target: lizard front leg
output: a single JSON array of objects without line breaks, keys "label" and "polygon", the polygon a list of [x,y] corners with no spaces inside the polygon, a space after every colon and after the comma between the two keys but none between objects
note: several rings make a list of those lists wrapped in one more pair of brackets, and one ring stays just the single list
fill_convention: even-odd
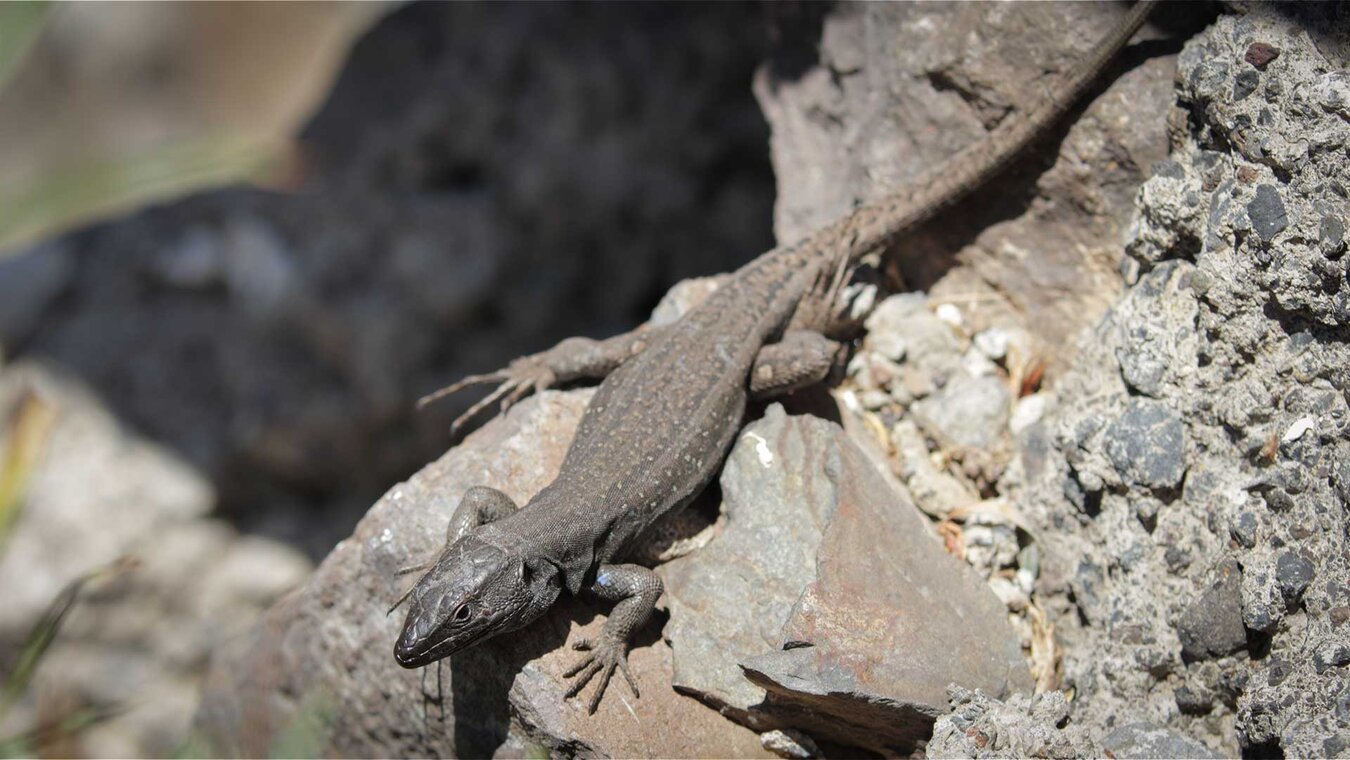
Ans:
[{"label": "lizard front leg", "polygon": [[498,388],[462,414],[452,423],[451,434],[455,435],[461,427],[492,403],[500,401],[503,412],[528,394],[548,389],[556,384],[585,379],[602,379],[624,362],[641,352],[663,327],[643,325],[635,330],[603,340],[578,337],[565,339],[550,349],[514,360],[505,368],[489,373],[468,376],[453,384],[425,396],[418,401],[419,408],[471,385],[498,383]]},{"label": "lizard front leg", "polygon": [[783,394],[818,383],[827,378],[833,369],[841,366],[847,347],[843,344],[827,338],[818,332],[803,330],[793,330],[784,334],[780,341],[762,346],[752,366],[749,378],[749,392],[754,399],[762,399]]},{"label": "lizard front leg", "polygon": [[563,675],[576,678],[566,692],[567,697],[576,696],[598,672],[600,679],[588,705],[588,712],[594,714],[616,668],[620,670],[635,696],[639,696],[639,689],[628,668],[627,651],[631,633],[646,621],[663,589],[662,581],[652,570],[638,565],[623,564],[619,565],[602,565],[598,568],[594,582],[584,590],[600,599],[616,602],[599,635],[595,640],[584,639],[577,642],[573,648],[589,652],[575,666]]}]

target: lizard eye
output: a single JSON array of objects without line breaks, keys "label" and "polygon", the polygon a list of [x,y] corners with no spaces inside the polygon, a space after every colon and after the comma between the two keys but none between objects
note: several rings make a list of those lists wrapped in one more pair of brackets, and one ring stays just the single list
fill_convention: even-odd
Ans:
[{"label": "lizard eye", "polygon": [[466,603],[459,606],[455,611],[452,618],[455,623],[462,623],[468,621],[472,614],[469,603]]}]

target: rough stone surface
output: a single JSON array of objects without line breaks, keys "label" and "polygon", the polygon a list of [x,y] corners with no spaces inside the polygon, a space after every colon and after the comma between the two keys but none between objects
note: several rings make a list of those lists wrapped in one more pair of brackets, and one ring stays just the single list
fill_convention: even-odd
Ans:
[{"label": "rough stone surface", "polygon": [[[1023,473],[1026,489],[1018,503],[1044,549],[1038,593],[1063,645],[1063,685],[1075,690],[1075,719],[1088,726],[1147,724],[1231,757],[1240,753],[1318,756],[1344,752],[1350,732],[1344,697],[1350,688],[1334,642],[1347,616],[1333,612],[1350,602],[1350,561],[1342,464],[1350,453],[1350,423],[1345,274],[1338,221],[1345,218],[1350,124],[1337,110],[1348,23],[1307,5],[1286,13],[1253,3],[1242,15],[1224,16],[1186,45],[1179,59],[1171,156],[1138,191],[1139,212],[1126,237],[1126,293],[1081,344],[1079,360],[1052,386],[1059,400],[1040,439],[1033,428],[1011,469]],[[1259,67],[1243,57],[1257,44],[1279,50]]]},{"label": "rough stone surface", "polygon": [[1216,569],[1214,582],[1202,595],[1185,609],[1178,623],[1178,635],[1181,642],[1183,655],[1196,659],[1228,655],[1247,646],[1247,638],[1242,616],[1242,597],[1241,570],[1236,561],[1229,559]]},{"label": "rough stone surface", "polygon": [[[927,737],[932,718],[946,706],[945,687],[953,682],[1000,696],[1030,683],[1016,640],[1003,618],[1002,606],[973,572],[945,553],[902,492],[884,478],[875,465],[837,426],[810,417],[787,417],[778,406],[746,429],[730,456],[721,483],[726,505],[726,525],[704,550],[673,563],[666,573],[671,622],[666,634],[676,652],[678,687],[765,726],[781,720],[834,742],[889,752],[902,751]],[[743,668],[755,685],[744,683]],[[772,545],[770,554],[754,549]]]},{"label": "rough stone surface", "polygon": [[1144,760],[1174,760],[1178,758],[1188,758],[1209,760],[1223,757],[1203,745],[1167,729],[1143,723],[1133,723],[1115,728],[1101,740],[1102,747],[1121,760],[1133,759]]},{"label": "rough stone surface", "polygon": [[8,418],[22,394],[31,392],[54,412],[54,422],[24,493],[22,511],[8,540],[0,547],[0,652],[13,653],[64,585],[125,555],[137,558],[139,566],[75,605],[43,660],[28,691],[8,714],[0,733],[9,737],[69,711],[88,710],[112,716],[81,731],[64,750],[92,756],[166,756],[178,751],[192,719],[197,689],[211,651],[231,636],[242,633],[263,609],[303,581],[311,566],[299,552],[258,537],[242,537],[224,523],[207,517],[215,499],[211,485],[182,461],[121,425],[88,387],[57,368],[25,360],[0,368],[0,418]]},{"label": "rough stone surface", "polygon": [[1033,696],[1017,694],[1002,702],[980,692],[954,687],[949,690],[950,710],[936,721],[932,737],[926,748],[926,756],[932,760],[966,758],[1096,758],[1104,756],[1103,748],[1086,728],[1072,723],[1070,706],[1062,692],[1053,691]]},{"label": "rough stone surface", "polygon": [[1007,428],[1010,406],[1010,394],[1005,380],[991,375],[974,377],[962,371],[952,376],[944,386],[932,395],[916,404],[914,412],[933,432],[960,446],[989,447]]},{"label": "rough stone surface", "polygon": [[[863,202],[904,184],[1037,99],[1036,84],[1073,68],[1124,9],[1100,4],[1005,6],[995,4],[883,3],[839,5],[820,19],[818,62],[804,71],[785,60],[760,72],[755,89],[772,129],[772,153],[779,189],[774,228],[781,241],[791,241]],[[1027,326],[1036,337],[1036,349],[1051,363],[1067,361],[1069,340],[1101,315],[1120,287],[1114,250],[1131,213],[1134,188],[1167,152],[1163,127],[1169,106],[1173,63],[1166,57],[1146,61],[1119,76],[1064,135],[1058,131],[989,185],[896,246],[899,274],[909,286],[957,296],[961,307],[975,311],[974,331],[998,322],[1001,327]]]},{"label": "rough stone surface", "polygon": [[1129,402],[1121,414],[1104,430],[1104,451],[1123,481],[1130,485],[1148,489],[1160,489],[1173,488],[1179,484],[1184,473],[1184,429],[1179,415],[1159,403],[1136,399]]},{"label": "rough stone surface", "polygon": [[435,552],[457,498],[472,484],[497,486],[522,503],[553,478],[591,391],[548,392],[517,407],[390,492],[376,504],[351,537],[334,550],[303,589],[267,613],[251,634],[224,648],[215,659],[197,722],[212,753],[264,756],[299,725],[310,725],[313,752],[322,756],[488,756],[514,746],[519,751],[588,756],[766,756],[757,735],[671,688],[671,650],[652,630],[639,636],[629,660],[643,696],[635,701],[617,682],[594,716],[587,715],[584,702],[562,698],[567,682],[561,677],[576,655],[566,644],[597,632],[603,616],[582,604],[562,604],[532,626],[417,672],[400,669],[391,654],[402,618],[384,612],[409,581],[395,576],[398,567]]}]

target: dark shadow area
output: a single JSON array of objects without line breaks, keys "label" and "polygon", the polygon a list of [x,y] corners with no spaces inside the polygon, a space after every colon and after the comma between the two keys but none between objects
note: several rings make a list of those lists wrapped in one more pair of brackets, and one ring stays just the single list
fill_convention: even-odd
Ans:
[{"label": "dark shadow area", "polygon": [[172,450],[208,476],[220,492],[218,513],[241,529],[284,540],[319,558],[344,536],[381,493],[449,448],[448,423],[479,396],[466,392],[419,415],[412,408],[417,397],[471,372],[487,371],[573,335],[607,336],[639,324],[670,285],[683,278],[729,270],[771,247],[772,174],[768,159],[768,131],[751,92],[751,78],[768,45],[764,7],[752,5],[424,4],[397,8],[356,43],[330,96],[301,135],[306,161],[297,192],[229,189],[205,193],[64,236],[28,252],[34,272],[35,318],[0,326],[0,341],[13,359],[40,358],[76,373],[129,427]]},{"label": "dark shadow area", "polygon": [[[578,604],[559,603],[543,618],[522,631],[504,635],[454,655],[449,660],[453,716],[454,746],[458,757],[491,757],[506,740],[510,722],[509,691],[514,680],[529,661],[564,645],[570,622],[587,612]],[[447,727],[432,725],[428,729],[444,731]]]}]

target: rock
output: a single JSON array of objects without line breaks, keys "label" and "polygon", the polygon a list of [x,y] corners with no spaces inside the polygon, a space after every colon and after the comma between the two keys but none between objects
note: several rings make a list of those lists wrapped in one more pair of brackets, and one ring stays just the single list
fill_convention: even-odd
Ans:
[{"label": "rock", "polygon": [[1276,581],[1286,601],[1295,605],[1301,598],[1313,579],[1314,575],[1314,566],[1309,560],[1291,551],[1284,551],[1279,556],[1276,563]]},{"label": "rock", "polygon": [[1245,548],[1255,547],[1258,524],[1256,515],[1251,512],[1244,512],[1239,515],[1230,528],[1230,533],[1235,541]]},{"label": "rock", "polygon": [[1248,48],[1243,58],[1247,62],[1259,70],[1264,70],[1269,63],[1279,56],[1279,49],[1266,43],[1260,42],[1254,42]]},{"label": "rock", "polygon": [[1164,404],[1144,399],[1132,399],[1119,417],[1108,426],[1105,432],[1105,452],[1117,472],[1127,483],[1150,489],[1169,489],[1178,486],[1185,471],[1184,428],[1179,416]]},{"label": "rock", "polygon": [[941,373],[948,371],[958,363],[962,350],[960,342],[950,326],[939,319],[929,310],[927,297],[921,293],[906,293],[890,296],[878,304],[866,321],[867,337],[863,345],[870,347],[875,346],[876,351],[897,361],[901,358],[907,358],[909,363],[929,373]]},{"label": "rock", "polygon": [[[817,549],[834,510],[835,486],[828,477],[813,476],[821,467],[809,465],[831,441],[829,434],[803,428],[797,418],[786,418],[780,405],[773,405],[766,419],[744,429],[726,462],[720,481],[726,522],[719,535],[695,556],[680,558],[661,568],[671,618],[666,634],[674,650],[674,685],[754,726],[764,719],[750,710],[764,700],[764,690],[745,679],[738,662],[780,645],[784,626],[804,588],[817,576]],[[783,478],[785,472],[800,473],[801,477]]]},{"label": "rock", "polygon": [[1114,352],[1124,381],[1136,392],[1159,399],[1175,389],[1185,389],[1193,375],[1200,340],[1194,327],[1199,307],[1194,293],[1189,287],[1195,269],[1184,262],[1162,262],[1153,270],[1143,275],[1139,281],[1114,309],[1107,323],[1117,331],[1118,342]]},{"label": "rock", "polygon": [[1165,760],[1177,758],[1219,758],[1223,757],[1202,744],[1168,729],[1144,723],[1132,723],[1115,728],[1101,740],[1101,745],[1119,760]]},{"label": "rock", "polygon": [[1192,659],[1201,659],[1226,655],[1246,647],[1247,641],[1242,614],[1242,572],[1236,561],[1228,560],[1217,567],[1210,587],[1186,609],[1178,623],[1178,635],[1181,641],[1183,654]]},{"label": "rock", "polygon": [[1069,705],[1062,691],[1053,691],[1034,696],[1016,694],[1003,703],[980,692],[954,687],[949,689],[950,711],[937,719],[932,737],[926,748],[926,757],[931,759],[1048,757],[1053,758],[1095,758],[1104,756],[1102,748],[1082,726],[1071,724]]},{"label": "rock", "polygon": [[991,328],[978,332],[973,339],[974,345],[988,358],[995,361],[1001,361],[1006,357],[1010,341],[1007,331],[999,328]]},{"label": "rock", "polygon": [[[672,617],[666,634],[675,651],[677,687],[754,726],[784,720],[838,744],[875,748],[908,746],[925,735],[932,718],[942,708],[945,687],[951,680],[999,694],[1027,683],[1025,665],[997,600],[969,569],[944,552],[913,508],[836,426],[814,418],[788,417],[775,404],[763,419],[746,428],[728,459],[721,482],[727,525],[701,552],[675,561],[663,569]],[[954,662],[942,653],[955,648],[972,654]],[[863,558],[876,556],[893,558],[881,568]],[[767,555],[756,548],[771,545],[775,550]],[[866,621],[888,620],[882,629]]]},{"label": "rock", "polygon": [[1043,418],[1050,403],[1051,397],[1049,393],[1035,393],[1018,399],[1008,423],[1009,431],[1015,436],[1020,435]]},{"label": "rock", "polygon": [[1253,552],[1245,559],[1242,587],[1242,610],[1244,624],[1250,629],[1261,632],[1272,632],[1286,615],[1287,605],[1276,578],[1273,552]]},{"label": "rock", "polygon": [[1333,668],[1350,665],[1350,635],[1342,634],[1329,636],[1316,647],[1313,658],[1313,665],[1316,672],[1322,674]]},{"label": "rock", "polygon": [[775,729],[761,735],[762,746],[779,757],[784,758],[804,760],[823,756],[813,740],[808,736],[800,732],[791,730]]},{"label": "rock", "polygon": [[1262,184],[1257,186],[1254,196],[1247,206],[1247,211],[1255,230],[1265,242],[1269,242],[1288,226],[1288,217],[1280,197],[1273,185]]},{"label": "rock", "polygon": [[945,517],[957,508],[971,504],[979,500],[979,495],[951,474],[934,463],[924,435],[912,420],[906,419],[896,423],[891,432],[891,439],[895,454],[892,465],[897,476],[901,478],[917,506],[928,515],[940,518]]},{"label": "rock", "polygon": [[[967,567],[944,552],[913,508],[839,428],[815,418],[789,417],[773,407],[766,418],[748,427],[733,451],[721,486],[729,507],[726,527],[698,558],[688,557],[668,573],[672,622],[670,634],[684,688],[738,713],[751,707],[832,742],[892,753],[925,738],[934,717],[944,709],[946,684],[954,682],[1001,695],[1030,684],[1015,635],[1007,628],[1002,605]],[[743,690],[725,665],[730,654],[756,686],[770,691],[767,699]],[[819,512],[756,516],[738,505],[746,501],[759,510],[807,509]],[[774,544],[772,559],[746,554],[746,546]],[[787,584],[789,565],[797,568],[789,575],[805,585]],[[889,557],[881,566],[868,558]]]},{"label": "rock", "polygon": [[1006,381],[994,375],[974,377],[962,372],[954,375],[937,392],[915,404],[914,412],[927,428],[958,445],[980,448],[989,447],[1000,439],[1007,426],[1011,400]]},{"label": "rock", "polygon": [[616,680],[594,717],[577,699],[565,699],[563,673],[576,657],[567,644],[599,630],[603,618],[579,603],[559,604],[543,619],[517,633],[488,642],[422,671],[405,671],[394,662],[391,648],[403,620],[384,611],[409,581],[396,575],[396,569],[434,553],[458,498],[469,486],[483,484],[500,487],[521,503],[553,478],[591,390],[566,393],[548,392],[520,404],[413,477],[389,491],[300,591],[269,611],[251,633],[216,653],[196,722],[211,754],[254,756],[265,754],[299,725],[309,725],[316,755],[379,756],[489,756],[504,746],[515,751],[615,756],[660,755],[764,755],[757,734],[730,722],[696,700],[671,690],[671,649],[649,629],[631,650],[630,664],[643,696],[635,701]]},{"label": "rock", "polygon": [[192,720],[199,685],[210,652],[228,637],[241,633],[269,605],[301,583],[312,566],[294,549],[262,538],[242,536],[209,514],[215,497],[206,479],[172,454],[125,428],[82,382],[47,364],[22,361],[0,368],[0,416],[13,409],[16,399],[29,389],[55,412],[54,422],[26,488],[22,510],[0,554],[0,644],[8,652],[19,643],[66,584],[127,554],[138,559],[138,567],[83,598],[70,612],[36,673],[30,691],[7,713],[6,730],[34,727],[65,705],[109,716],[79,730],[71,748],[96,756],[164,756],[179,752]]}]

